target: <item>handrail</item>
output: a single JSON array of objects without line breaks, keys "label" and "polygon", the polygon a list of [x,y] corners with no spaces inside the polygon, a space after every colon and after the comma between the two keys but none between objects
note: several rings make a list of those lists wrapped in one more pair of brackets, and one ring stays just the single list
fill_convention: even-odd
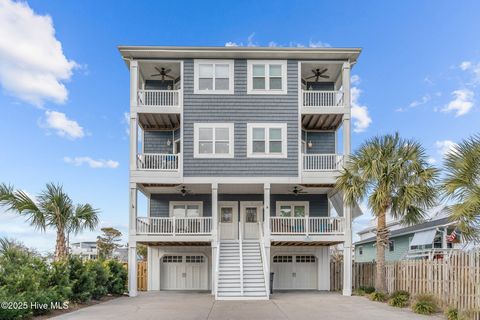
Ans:
[{"label": "handrail", "polygon": [[267,298],[269,298],[270,291],[269,284],[270,281],[269,274],[267,267],[269,265],[266,254],[265,249],[265,240],[263,227],[262,222],[259,222],[260,236],[260,246],[261,254],[263,262],[262,264],[264,276],[265,291],[266,291]]},{"label": "handrail", "polygon": [[344,160],[344,156],[339,154],[310,154],[306,153],[308,154],[303,154],[303,168],[302,166],[303,171],[332,171],[339,170],[342,168]]},{"label": "handrail", "polygon": [[176,90],[138,90],[138,105],[143,106],[156,106],[175,107],[180,105],[182,99],[181,97],[182,89],[178,89]]},{"label": "handrail", "polygon": [[343,235],[345,231],[345,219],[342,217],[270,217],[270,226],[271,234],[282,235]]},{"label": "handrail", "polygon": [[343,92],[341,91],[312,90],[302,90],[302,106],[307,107],[338,107],[343,105]]},{"label": "handrail", "polygon": [[178,171],[179,167],[179,154],[172,154],[150,153],[138,153],[137,156],[137,168],[143,170],[152,170],[173,171]]},{"label": "handrail", "polygon": [[243,224],[241,221],[239,224],[239,250],[240,260],[239,258],[240,264],[240,282],[241,296],[245,295],[244,294],[243,275]]},{"label": "handrail", "polygon": [[[215,287],[215,298],[218,299],[218,291],[219,273],[220,254],[220,242],[218,241],[216,241],[217,247],[217,252],[215,264],[215,281],[214,285]],[[219,235],[221,226],[219,223],[217,229]]]}]

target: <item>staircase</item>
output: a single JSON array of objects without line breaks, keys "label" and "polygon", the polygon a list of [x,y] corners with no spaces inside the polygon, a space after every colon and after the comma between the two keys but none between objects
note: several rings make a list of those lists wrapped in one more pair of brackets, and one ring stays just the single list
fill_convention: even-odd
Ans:
[{"label": "staircase", "polygon": [[266,287],[260,243],[259,241],[244,241],[241,243],[238,241],[221,241],[219,248],[219,262],[217,280],[218,281],[217,294],[217,299],[268,299]]}]

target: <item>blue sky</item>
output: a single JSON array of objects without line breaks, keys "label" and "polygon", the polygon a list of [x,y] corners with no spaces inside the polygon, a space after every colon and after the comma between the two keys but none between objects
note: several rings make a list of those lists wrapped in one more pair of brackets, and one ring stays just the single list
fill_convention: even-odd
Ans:
[{"label": "blue sky", "polygon": [[[363,51],[353,71],[354,78],[357,132],[353,133],[353,147],[374,135],[399,131],[401,135],[421,141],[430,154],[432,163],[441,164],[442,154],[454,143],[479,131],[480,60],[479,22],[480,2],[476,1],[333,1],[270,1],[180,1],[157,2],[147,1],[30,1],[19,4],[6,0],[0,0],[0,95],[2,151],[0,155],[0,182],[8,182],[32,194],[38,193],[48,181],[60,182],[76,202],[89,202],[101,210],[101,226],[114,226],[126,233],[128,200],[128,139],[125,115],[129,108],[128,71],[117,50],[117,45],[190,45],[223,46],[228,43],[247,45],[362,47]],[[43,251],[54,247],[54,233],[38,234],[19,218],[8,214],[0,214],[0,235],[16,238]],[[368,214],[354,224],[357,230],[368,222]],[[93,239],[97,233],[85,233],[75,239]]]}]

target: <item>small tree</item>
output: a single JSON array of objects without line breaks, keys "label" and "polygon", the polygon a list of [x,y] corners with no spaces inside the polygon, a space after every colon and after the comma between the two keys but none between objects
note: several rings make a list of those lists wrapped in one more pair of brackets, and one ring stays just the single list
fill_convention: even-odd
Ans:
[{"label": "small tree", "polygon": [[114,250],[120,246],[119,241],[120,243],[122,234],[119,230],[111,227],[107,227],[100,230],[104,233],[97,237],[97,249],[100,257],[104,259],[111,258]]},{"label": "small tree", "polygon": [[146,245],[138,244],[137,247],[137,254],[141,260],[147,260],[147,251],[148,253],[147,247]]}]

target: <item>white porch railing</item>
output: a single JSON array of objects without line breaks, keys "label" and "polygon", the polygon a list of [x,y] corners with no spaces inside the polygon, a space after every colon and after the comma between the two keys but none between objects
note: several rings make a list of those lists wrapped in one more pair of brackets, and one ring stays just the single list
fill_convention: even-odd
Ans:
[{"label": "white porch railing", "polygon": [[343,106],[343,92],[339,91],[322,91],[302,90],[302,106],[307,107],[332,107]]},{"label": "white porch railing", "polygon": [[335,154],[303,154],[303,171],[329,171],[340,170],[343,165],[344,156]]},{"label": "white porch railing", "polygon": [[179,154],[162,154],[144,153],[137,155],[137,168],[144,170],[154,170],[173,171],[177,171],[179,168]]},{"label": "white porch railing", "polygon": [[141,106],[166,106],[164,107],[181,106],[181,89],[177,90],[138,90],[138,105]]},{"label": "white porch railing", "polygon": [[173,236],[180,235],[210,235],[212,228],[212,217],[137,217],[137,227],[136,225],[137,234],[162,235],[169,235]]},{"label": "white porch railing", "polygon": [[270,217],[271,225],[271,234],[284,235],[340,235],[344,234],[345,223],[343,217]]}]

